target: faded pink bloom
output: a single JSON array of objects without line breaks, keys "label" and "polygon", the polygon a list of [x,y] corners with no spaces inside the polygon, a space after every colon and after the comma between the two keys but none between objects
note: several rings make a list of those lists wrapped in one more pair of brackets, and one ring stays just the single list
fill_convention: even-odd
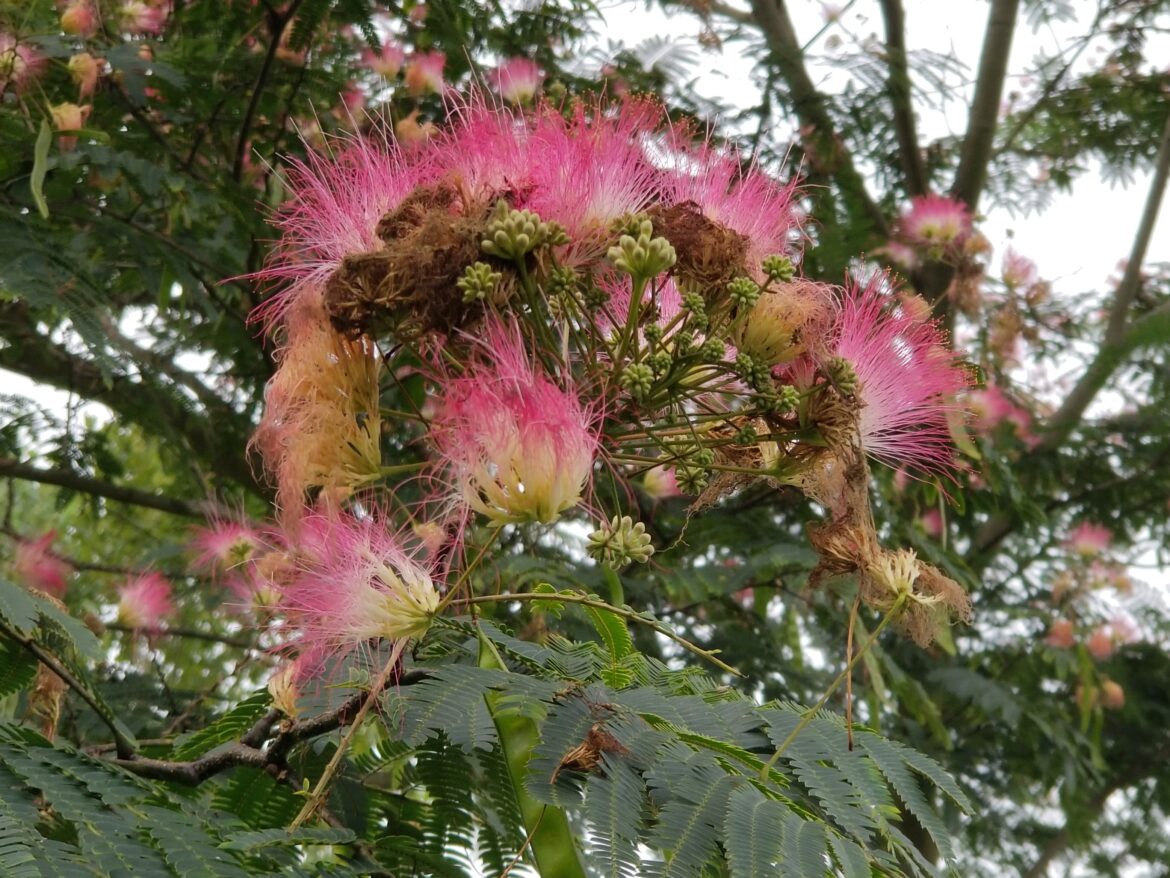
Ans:
[{"label": "faded pink bloom", "polygon": [[94,34],[97,30],[100,20],[91,0],[72,0],[61,13],[60,22],[61,29],[64,33],[88,38]]},{"label": "faded pink bloom", "polygon": [[494,322],[485,327],[479,355],[464,375],[444,379],[440,387],[442,398],[430,432],[447,469],[447,478],[467,507],[486,516],[492,526],[525,521],[550,523],[580,502],[598,450],[598,413],[583,403],[574,388],[563,389],[531,361],[517,326]]},{"label": "faded pink bloom", "polygon": [[384,524],[372,517],[359,518],[343,514],[332,516],[313,515],[306,518],[294,543],[298,560],[294,574],[281,590],[280,605],[299,634],[293,643],[304,663],[303,671],[306,675],[328,657],[347,654],[373,640],[384,639],[397,642],[399,649],[410,639],[425,634],[440,598],[428,570],[416,562]]},{"label": "faded pink bloom", "polygon": [[1048,646],[1059,649],[1070,649],[1075,645],[1076,641],[1074,625],[1069,619],[1057,619],[1052,624],[1045,638],[1045,642]]},{"label": "faded pink bloom", "polygon": [[1113,654],[1115,647],[1114,635],[1108,625],[1101,625],[1094,629],[1086,640],[1085,644],[1088,651],[1095,660],[1102,661],[1109,659]]},{"label": "faded pink bloom", "polygon": [[59,599],[63,598],[67,585],[66,578],[73,570],[69,564],[52,554],[50,547],[56,536],[56,531],[49,531],[34,540],[16,539],[13,549],[12,569],[15,577],[28,587],[42,591]]},{"label": "faded pink bloom", "polygon": [[160,630],[163,620],[174,613],[174,607],[171,598],[171,585],[165,576],[155,571],[130,578],[119,591],[118,621],[125,626],[150,633]]},{"label": "faded pink bloom", "polygon": [[93,95],[104,63],[87,52],[72,55],[67,66],[72,79],[79,87],[79,98],[83,100]]},{"label": "faded pink bloom", "polygon": [[1114,563],[1107,563],[1095,558],[1089,565],[1088,572],[1088,580],[1091,588],[1115,588],[1119,593],[1127,594],[1132,591],[1133,583],[1125,569],[1122,565]]},{"label": "faded pink bloom", "polygon": [[795,195],[796,181],[782,183],[767,174],[752,162],[745,171],[740,155],[707,142],[696,148],[682,150],[673,163],[663,183],[666,201],[673,203],[694,202],[709,219],[748,238],[747,269],[760,280],[760,262],[769,255],[791,253],[802,236]]},{"label": "faded pink bloom", "polygon": [[993,434],[1001,423],[1008,422],[1022,439],[1031,436],[1031,414],[1011,401],[998,385],[988,384],[985,388],[974,390],[967,395],[967,405],[972,414],[972,427],[978,432],[985,434]]},{"label": "faded pink bloom", "polygon": [[189,546],[194,555],[192,562],[193,569],[218,576],[227,575],[253,560],[262,544],[261,534],[248,524],[228,518],[213,519],[209,527],[195,529]]},{"label": "faded pink bloom", "polygon": [[940,247],[949,251],[958,251],[972,232],[972,219],[967,207],[962,202],[943,196],[931,194],[912,199],[910,208],[901,218],[899,224],[901,233],[908,243],[921,247]]},{"label": "faded pink bloom", "polygon": [[533,100],[540,88],[544,76],[535,61],[524,57],[514,57],[503,62],[488,75],[491,85],[504,100],[516,104],[525,104]]},{"label": "faded pink bloom", "polygon": [[170,10],[170,2],[144,2],[144,0],[125,0],[118,9],[118,19],[121,29],[128,34],[158,36],[164,31]]},{"label": "faded pink bloom", "polygon": [[916,268],[920,261],[918,251],[907,245],[897,241],[890,241],[884,246],[874,251],[875,255],[884,257],[901,269],[909,271]]},{"label": "faded pink bloom", "polygon": [[424,3],[418,3],[409,10],[408,17],[412,23],[420,25],[426,21],[429,13],[429,7]]},{"label": "faded pink bloom", "polygon": [[444,88],[444,79],[443,75],[446,61],[445,53],[438,51],[414,53],[405,64],[404,82],[411,94],[420,95],[431,93],[441,94]]},{"label": "faded pink bloom", "polygon": [[1036,283],[1039,277],[1037,266],[1032,260],[1017,253],[1014,249],[1009,247],[1005,252],[1002,262],[1002,279],[1005,285],[1013,289],[1026,289]]},{"label": "faded pink bloom", "polygon": [[937,508],[932,508],[925,511],[919,518],[919,523],[928,537],[936,539],[940,538],[943,534],[944,530],[944,521],[941,511]]},{"label": "faded pink bloom", "polygon": [[1115,681],[1106,679],[1101,684],[1100,691],[1102,708],[1113,710],[1119,710],[1125,707],[1125,692],[1122,686]]},{"label": "faded pink bloom", "polygon": [[682,496],[682,493],[678,486],[675,468],[659,465],[648,470],[645,474],[643,480],[643,488],[650,497],[656,500],[662,500]]},{"label": "faded pink bloom", "polygon": [[354,138],[332,159],[312,152],[306,161],[291,160],[287,182],[291,195],[274,223],[283,234],[266,267],[253,278],[287,285],[258,308],[252,316],[272,326],[282,321],[293,304],[306,293],[317,297],[326,281],[347,255],[380,249],[383,244],[376,231],[379,220],[421,182],[419,168],[408,165],[395,146],[379,146],[364,138]]},{"label": "faded pink bloom", "polygon": [[380,51],[376,52],[368,48],[364,49],[361,55],[362,62],[374,72],[387,79],[394,79],[402,69],[405,59],[405,52],[402,46],[396,42],[388,41],[382,44]]},{"label": "faded pink bloom", "polygon": [[0,94],[10,86],[19,94],[27,84],[41,73],[46,63],[44,57],[30,45],[19,43],[11,34],[0,32]]},{"label": "faded pink bloom", "polygon": [[1092,558],[1102,553],[1108,548],[1112,538],[1112,533],[1106,526],[1086,521],[1080,523],[1072,529],[1064,543],[1064,547],[1085,558]]},{"label": "faded pink bloom", "polygon": [[[93,108],[88,105],[82,106],[67,102],[55,105],[50,108],[55,130],[63,132],[74,132],[83,128],[90,112]],[[72,134],[62,134],[57,137],[61,149],[67,151],[76,147],[77,137]]]},{"label": "faded pink bloom", "polygon": [[861,445],[868,454],[894,467],[913,467],[926,472],[943,473],[952,467],[954,458],[948,414],[962,409],[955,403],[955,395],[967,386],[969,378],[934,323],[919,321],[891,308],[888,275],[876,275],[864,288],[851,281],[844,294],[829,347],[831,352],[848,362],[859,380]]}]

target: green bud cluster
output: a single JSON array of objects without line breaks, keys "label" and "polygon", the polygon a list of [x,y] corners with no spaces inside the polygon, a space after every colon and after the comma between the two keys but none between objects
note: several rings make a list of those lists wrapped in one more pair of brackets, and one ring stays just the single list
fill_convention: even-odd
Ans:
[{"label": "green bud cluster", "polygon": [[664,377],[669,371],[673,362],[673,358],[669,352],[660,350],[648,357],[646,361],[652,370],[655,377],[660,378]]},{"label": "green bud cluster", "polygon": [[536,214],[527,210],[512,210],[502,198],[497,204],[492,218],[487,227],[487,235],[481,242],[481,247],[486,254],[500,258],[518,260],[534,250],[545,245],[558,245],[568,243],[569,239],[563,227],[554,222],[545,222]]},{"label": "green bud cluster", "polygon": [[675,356],[680,359],[689,355],[693,352],[694,342],[694,332],[684,330],[677,333],[674,337],[674,348]]},{"label": "green bud cluster", "polygon": [[722,361],[726,352],[726,344],[722,339],[716,338],[709,338],[704,341],[699,349],[700,356],[704,361],[712,363],[717,363]]},{"label": "green bud cluster", "polygon": [[753,445],[758,439],[758,434],[756,428],[751,424],[745,424],[737,433],[735,439],[736,444],[743,445]]},{"label": "green bud cluster", "polygon": [[708,468],[715,462],[715,454],[711,449],[698,445],[693,445],[683,451],[678,462],[675,467],[676,475],[676,480],[681,490],[690,494],[699,494],[704,490],[709,482],[709,475]]},{"label": "green bud cluster", "polygon": [[585,307],[590,311],[596,311],[606,304],[609,300],[609,294],[603,289],[590,282],[585,288],[582,297],[582,301]]},{"label": "green bud cluster", "polygon": [[620,568],[631,562],[646,563],[655,552],[651,538],[642,522],[634,522],[630,516],[615,516],[609,522],[605,522],[588,536],[587,552],[593,558],[614,568]]},{"label": "green bud cluster", "polygon": [[835,388],[845,397],[855,396],[860,387],[860,381],[850,362],[842,357],[838,356],[831,359],[827,365],[826,371]]},{"label": "green bud cluster", "polygon": [[655,322],[651,322],[643,327],[643,334],[646,340],[652,344],[657,344],[661,342],[664,336],[664,328],[659,324]]},{"label": "green bud cluster", "polygon": [[762,291],[758,284],[746,277],[740,277],[733,280],[728,284],[727,291],[732,301],[737,307],[745,309],[752,307],[758,300]]},{"label": "green bud cluster", "polygon": [[760,361],[745,352],[741,351],[737,354],[736,369],[740,375],[750,386],[763,393],[771,391],[773,384],[770,367],[766,362]]},{"label": "green bud cluster", "polygon": [[607,257],[618,268],[636,278],[651,278],[672,266],[677,259],[674,247],[663,237],[653,237],[653,224],[648,220],[641,220],[637,237],[622,234],[617,245],[608,249]]},{"label": "green bud cluster", "polygon": [[619,377],[619,385],[633,396],[635,400],[640,401],[648,395],[653,384],[654,376],[654,370],[650,365],[643,363],[634,363],[625,367]]},{"label": "green bud cluster", "polygon": [[762,263],[762,268],[765,274],[772,280],[786,283],[792,280],[795,275],[795,267],[789,257],[777,254],[766,256]]},{"label": "green bud cluster", "polygon": [[488,264],[481,262],[476,262],[466,268],[462,276],[456,281],[456,285],[463,293],[463,302],[469,304],[473,302],[490,298],[495,291],[498,284],[502,277],[501,273],[493,270]]}]

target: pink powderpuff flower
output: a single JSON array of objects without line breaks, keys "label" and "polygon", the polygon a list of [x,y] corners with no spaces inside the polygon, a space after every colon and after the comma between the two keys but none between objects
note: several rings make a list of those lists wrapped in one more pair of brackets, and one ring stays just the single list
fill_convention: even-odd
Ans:
[{"label": "pink powderpuff flower", "polygon": [[196,528],[189,545],[194,555],[192,562],[193,569],[216,576],[225,576],[252,561],[263,544],[261,534],[248,524],[228,518],[217,518],[207,528]]},{"label": "pink powderpuff flower", "polygon": [[60,22],[61,29],[64,33],[87,38],[96,33],[100,20],[91,0],[72,0],[61,13]]},{"label": "pink powderpuff flower", "polygon": [[516,112],[490,104],[481,93],[473,93],[467,100],[451,100],[450,114],[453,124],[437,137],[430,151],[435,172],[449,180],[476,201],[487,203],[502,195],[507,197],[511,206],[519,209],[527,206],[522,195],[532,189],[531,170],[535,162],[531,122]]},{"label": "pink powderpuff flower", "polygon": [[969,384],[969,377],[934,323],[915,320],[903,312],[892,309],[888,275],[877,274],[863,288],[851,281],[845,290],[829,345],[830,353],[846,360],[859,381],[859,430],[862,448],[871,456],[893,467],[912,467],[928,473],[944,473],[953,466],[954,456],[948,415],[961,410],[954,397]]},{"label": "pink powderpuff flower", "polygon": [[[82,106],[69,102],[65,102],[51,107],[50,109],[54,127],[59,132],[75,132],[83,128],[92,108],[90,105]],[[78,137],[71,133],[58,134],[58,140],[61,150],[66,151],[75,149]]]},{"label": "pink powderpuff flower", "polygon": [[67,587],[66,579],[72,571],[72,567],[51,552],[50,546],[56,537],[56,531],[49,531],[34,540],[17,539],[13,551],[12,569],[15,577],[28,587],[41,591],[58,599],[62,599]]},{"label": "pink powderpuff flower", "polygon": [[262,320],[270,329],[283,322],[292,306],[304,295],[319,296],[327,280],[347,255],[380,249],[384,244],[377,234],[378,222],[423,180],[417,165],[409,165],[395,146],[378,146],[367,138],[353,138],[334,158],[311,153],[306,161],[292,160],[286,183],[291,194],[274,223],[283,234],[264,269],[251,276],[255,279],[284,286],[253,311],[253,319]]},{"label": "pink powderpuff flower", "polygon": [[529,521],[549,524],[581,501],[598,449],[599,413],[582,402],[573,388],[562,389],[530,360],[517,326],[494,323],[485,327],[479,353],[464,375],[441,380],[442,398],[430,432],[445,465],[447,478],[467,507],[486,516],[492,526]]},{"label": "pink powderpuff flower", "polygon": [[0,32],[0,94],[10,86],[19,94],[27,84],[38,76],[44,68],[46,63],[44,57],[31,46],[18,42],[11,34]]},{"label": "pink powderpuff flower", "polygon": [[1092,657],[1098,661],[1105,661],[1113,655],[1116,645],[1113,633],[1107,624],[1096,627],[1086,640],[1086,648]]},{"label": "pink powderpuff flower", "polygon": [[1073,528],[1064,542],[1064,547],[1086,559],[1098,556],[1108,548],[1112,539],[1112,533],[1106,526],[1086,521]]},{"label": "pink powderpuff flower", "polygon": [[325,515],[310,515],[298,533],[308,542],[296,545],[296,569],[280,591],[279,605],[299,633],[292,645],[303,659],[302,676],[317,670],[327,658],[344,655],[382,638],[394,642],[398,650],[427,631],[440,597],[429,572],[404,549],[401,541],[373,516],[358,518],[348,514]]},{"label": "pink powderpuff flower", "polygon": [[104,64],[105,63],[86,52],[73,55],[68,62],[67,68],[73,80],[79,87],[79,99],[84,100],[93,94]]},{"label": "pink powderpuff flower", "polygon": [[547,221],[559,221],[573,241],[573,252],[563,260],[570,263],[602,254],[610,242],[609,227],[617,218],[644,210],[658,194],[659,173],[645,152],[649,143],[662,132],[666,117],[660,104],[646,99],[628,98],[610,109],[599,103],[577,103],[567,119],[554,107],[541,107],[531,134],[531,194],[525,206]]},{"label": "pink powderpuff flower", "polygon": [[1075,645],[1076,641],[1074,625],[1069,619],[1058,619],[1053,622],[1045,639],[1045,643],[1052,648],[1063,649],[1070,649]]},{"label": "pink powderpuff flower", "polygon": [[444,89],[444,71],[446,60],[445,53],[438,51],[414,53],[405,64],[404,80],[409,93],[419,96],[429,93],[441,94]]},{"label": "pink powderpuff flower", "polygon": [[660,465],[647,470],[643,478],[643,488],[650,497],[656,500],[663,500],[682,496],[682,492],[678,486],[675,468]]},{"label": "pink powderpuff flower", "polygon": [[1017,253],[1014,249],[1009,247],[1003,257],[1001,270],[1003,284],[1012,289],[1026,289],[1035,284],[1039,278],[1037,266],[1032,260]]},{"label": "pink powderpuff flower", "polygon": [[493,88],[505,101],[515,104],[526,104],[534,99],[543,81],[543,74],[535,61],[524,57],[516,57],[504,61],[489,74],[489,80]]},{"label": "pink powderpuff flower", "polygon": [[118,621],[129,628],[149,633],[161,630],[161,623],[169,616],[173,614],[175,609],[171,599],[172,591],[169,581],[160,573],[153,572],[131,577],[119,591]]},{"label": "pink powderpuff flower", "polygon": [[919,518],[919,523],[926,535],[934,539],[938,539],[943,535],[944,529],[944,521],[941,511],[937,508],[932,508],[925,511]]},{"label": "pink powderpuff flower", "polygon": [[1102,683],[1100,688],[1101,704],[1105,709],[1114,710],[1119,710],[1125,707],[1125,692],[1123,687],[1115,681],[1106,679]]},{"label": "pink powderpuff flower", "polygon": [[938,247],[950,252],[957,252],[972,232],[972,218],[966,206],[960,201],[943,196],[930,194],[912,199],[910,208],[900,219],[900,231],[907,242],[916,246],[929,248]]},{"label": "pink powderpuff flower", "polygon": [[121,28],[126,34],[157,36],[163,32],[170,10],[168,2],[144,2],[144,0],[125,0],[118,9],[118,18]]},{"label": "pink powderpuff flower", "polygon": [[394,79],[402,69],[405,59],[405,51],[400,44],[390,41],[385,41],[377,53],[368,48],[364,49],[361,55],[362,62],[374,72],[386,79]]},{"label": "pink powderpuff flower", "polygon": [[675,204],[693,201],[707,218],[745,237],[748,242],[746,260],[748,271],[761,281],[760,264],[766,256],[790,253],[803,236],[795,196],[796,182],[780,183],[753,163],[745,171],[739,154],[705,143],[697,148],[683,149],[674,159],[672,168],[663,182],[666,200]]},{"label": "pink powderpuff flower", "polygon": [[1031,418],[1029,413],[1012,402],[998,385],[990,384],[983,388],[971,391],[967,396],[967,404],[972,416],[971,426],[978,432],[985,434],[994,433],[1001,423],[1010,422],[1019,434],[1024,435],[1030,430]]}]

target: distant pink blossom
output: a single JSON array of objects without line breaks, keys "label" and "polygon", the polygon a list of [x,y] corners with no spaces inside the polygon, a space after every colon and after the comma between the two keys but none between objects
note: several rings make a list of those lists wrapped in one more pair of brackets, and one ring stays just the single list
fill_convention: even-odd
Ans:
[{"label": "distant pink blossom", "polygon": [[941,511],[937,508],[931,508],[922,513],[919,519],[919,523],[928,537],[936,539],[940,538],[943,534],[944,530],[944,521]]},{"label": "distant pink blossom", "polygon": [[67,585],[66,579],[72,571],[72,567],[67,563],[52,553],[50,547],[56,536],[56,531],[49,531],[34,540],[16,539],[13,549],[12,567],[15,578],[27,586],[44,592],[58,599],[63,598]]},{"label": "distant pink blossom", "polygon": [[524,57],[515,57],[504,61],[489,74],[489,81],[498,94],[506,101],[516,104],[524,104],[533,100],[540,88],[544,76],[535,61]]},{"label": "distant pink blossom", "polygon": [[1093,522],[1084,521],[1073,528],[1064,542],[1066,548],[1085,558],[1091,558],[1101,554],[1109,547],[1113,534],[1107,527]]},{"label": "distant pink blossom", "polygon": [[88,105],[82,106],[69,102],[53,105],[50,109],[54,127],[59,132],[70,132],[58,135],[58,143],[63,151],[72,150],[76,146],[78,138],[73,133],[83,128],[92,108]]},{"label": "distant pink blossom", "polygon": [[943,196],[930,194],[912,199],[910,209],[901,217],[899,225],[902,236],[910,244],[921,247],[939,247],[949,250],[958,251],[972,232],[972,218],[966,206],[960,201]]},{"label": "distant pink blossom", "polygon": [[1103,625],[1093,630],[1085,642],[1086,648],[1090,654],[1095,660],[1102,661],[1109,659],[1115,651],[1115,643],[1112,631],[1107,626]]},{"label": "distant pink blossom", "polygon": [[164,575],[155,572],[131,577],[119,591],[118,620],[127,627],[149,633],[160,630],[163,621],[174,613],[175,609],[171,599],[172,591],[170,583]]},{"label": "distant pink blossom", "polygon": [[104,63],[87,52],[74,54],[70,59],[67,66],[72,79],[79,87],[79,99],[84,100],[93,94]]},{"label": "distant pink blossom", "polygon": [[982,388],[971,391],[967,396],[967,403],[972,416],[971,426],[978,432],[985,434],[994,433],[1001,423],[1010,423],[1015,431],[1022,439],[1031,435],[1031,414],[1025,409],[1013,403],[997,384],[989,384]]},{"label": "distant pink blossom", "polygon": [[1026,289],[1036,283],[1039,278],[1037,266],[1032,260],[1017,253],[1014,249],[1009,247],[1004,254],[1001,271],[1004,284],[1013,289]]},{"label": "distant pink blossom", "polygon": [[29,82],[39,76],[46,64],[45,58],[34,48],[27,44],[18,42],[11,34],[0,32],[0,93],[10,87],[19,94]]},{"label": "distant pink blossom", "polygon": [[122,30],[129,34],[157,36],[163,32],[170,9],[170,2],[144,2],[144,0],[125,0],[118,9],[118,19]]},{"label": "distant pink blossom", "polygon": [[1045,638],[1045,642],[1048,646],[1059,649],[1070,649],[1076,644],[1075,629],[1073,623],[1067,619],[1057,619],[1052,624]]},{"label": "distant pink blossom", "polygon": [[444,89],[444,71],[446,60],[445,53],[438,51],[414,53],[406,62],[404,80],[407,88],[413,95],[421,95],[429,93],[441,94]]},{"label": "distant pink blossom", "polygon": [[648,470],[643,477],[643,488],[650,497],[656,500],[662,500],[682,496],[682,492],[678,486],[676,470],[672,467],[659,465]]},{"label": "distant pink blossom", "polygon": [[425,632],[440,599],[430,573],[405,550],[401,541],[380,521],[371,516],[359,518],[349,514],[308,515],[298,533],[300,542],[294,541],[298,561],[289,581],[283,585],[278,602],[296,633],[293,645],[304,661],[303,670],[309,673],[327,657],[346,654],[374,640],[386,639],[400,646]]},{"label": "distant pink blossom", "polygon": [[440,404],[430,432],[445,464],[447,480],[468,508],[486,516],[493,526],[522,521],[550,523],[581,501],[599,447],[597,412],[582,402],[574,387],[562,388],[531,360],[516,324],[491,323],[482,330],[483,343],[466,374],[442,380]]},{"label": "distant pink blossom", "polygon": [[61,13],[60,22],[61,29],[64,33],[88,38],[96,32],[100,22],[99,17],[92,0],[72,0]]},{"label": "distant pink blossom", "polygon": [[888,276],[878,274],[863,287],[853,282],[847,285],[829,345],[831,353],[848,361],[859,381],[861,444],[866,453],[894,467],[909,467],[940,474],[952,468],[954,457],[948,414],[961,410],[955,400],[956,394],[967,386],[970,378],[934,323],[915,320],[892,307]]},{"label": "distant pink blossom", "polygon": [[362,62],[374,72],[387,79],[394,79],[400,72],[405,61],[405,51],[401,45],[395,42],[389,41],[383,43],[378,53],[368,48],[364,49],[361,56]]},{"label": "distant pink blossom", "polygon": [[219,576],[225,576],[243,566],[253,559],[263,544],[262,536],[257,530],[247,524],[227,518],[220,518],[212,521],[208,527],[196,528],[189,544],[194,555],[192,566],[195,570]]}]

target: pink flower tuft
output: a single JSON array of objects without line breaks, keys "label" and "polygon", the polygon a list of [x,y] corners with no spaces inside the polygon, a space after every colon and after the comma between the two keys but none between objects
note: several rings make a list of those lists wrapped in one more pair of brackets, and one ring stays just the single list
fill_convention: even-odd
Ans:
[{"label": "pink flower tuft", "polygon": [[405,64],[404,80],[408,90],[415,95],[430,93],[442,94],[444,88],[444,71],[446,60],[445,53],[438,51],[415,53]]},{"label": "pink flower tuft", "polygon": [[394,79],[402,69],[405,59],[405,52],[402,46],[394,42],[386,41],[377,53],[367,47],[361,54],[363,63],[373,71],[386,79]]},{"label": "pink flower tuft", "polygon": [[1052,648],[1063,649],[1070,649],[1075,645],[1076,641],[1075,631],[1073,623],[1067,619],[1058,619],[1053,622],[1045,639],[1045,643]]},{"label": "pink flower tuft", "polygon": [[1099,662],[1107,660],[1114,654],[1116,643],[1112,630],[1106,624],[1096,627],[1086,640],[1086,648],[1092,657]]},{"label": "pink flower tuft", "polygon": [[173,614],[175,608],[171,599],[171,585],[165,576],[154,571],[131,578],[119,591],[118,621],[130,628],[150,633],[159,631],[164,619]]},{"label": "pink flower tuft", "polygon": [[862,447],[870,455],[894,467],[914,467],[926,472],[944,473],[953,465],[953,452],[948,418],[951,412],[962,411],[953,398],[970,380],[934,323],[916,320],[902,312],[891,309],[892,298],[888,292],[889,277],[878,274],[863,288],[851,283],[846,290],[830,344],[830,352],[847,361],[858,378],[861,406],[859,428]]},{"label": "pink flower tuft", "polygon": [[287,183],[292,194],[275,223],[283,234],[266,267],[253,276],[258,280],[288,285],[257,308],[252,318],[262,320],[270,327],[282,321],[292,304],[306,291],[316,294],[347,255],[379,249],[384,245],[376,231],[379,220],[421,182],[419,167],[408,165],[396,147],[381,147],[364,138],[354,138],[334,160],[312,153],[306,162],[292,161]]},{"label": "pink flower tuft", "polygon": [[941,511],[937,508],[932,508],[925,511],[919,518],[919,523],[926,535],[934,539],[940,539],[944,532],[944,521]]},{"label": "pink flower tuft", "polygon": [[683,150],[674,162],[675,166],[664,181],[665,197],[672,203],[694,202],[708,218],[748,238],[747,267],[760,280],[759,270],[761,261],[768,255],[792,253],[801,236],[800,220],[795,199],[796,182],[782,183],[765,173],[754,163],[745,171],[738,153],[717,149],[708,143],[696,149]]},{"label": "pink flower tuft", "polygon": [[1112,539],[1112,533],[1106,526],[1086,521],[1082,522],[1072,529],[1064,543],[1064,547],[1085,558],[1091,558],[1101,554],[1108,548]]},{"label": "pink flower tuft", "polygon": [[984,388],[972,391],[967,396],[968,409],[973,413],[972,427],[978,432],[991,435],[1004,422],[1010,423],[1021,438],[1025,438],[1031,435],[1031,416],[1029,412],[1011,401],[998,385],[989,384]]},{"label": "pink flower tuft", "polygon": [[56,536],[56,531],[49,531],[34,540],[17,540],[14,545],[12,566],[15,577],[30,588],[42,591],[58,599],[62,599],[67,587],[66,577],[73,571],[69,564],[52,554],[50,547]]},{"label": "pink flower tuft", "polygon": [[44,57],[31,46],[19,42],[11,35],[0,31],[0,94],[10,86],[19,94],[26,85],[41,73],[46,63]]},{"label": "pink flower tuft", "polygon": [[1002,262],[1002,279],[1005,285],[1013,289],[1025,289],[1034,285],[1039,279],[1037,266],[1032,260],[1017,253],[1014,249],[1009,247],[1005,252]]},{"label": "pink flower tuft", "polygon": [[531,362],[517,326],[497,323],[485,327],[480,355],[465,375],[446,379],[441,387],[442,399],[432,425],[432,437],[446,465],[447,476],[468,508],[487,516],[492,526],[524,521],[550,523],[581,501],[582,493],[590,477],[598,444],[598,413],[583,404],[574,389],[562,389]]},{"label": "pink flower tuft", "polygon": [[372,640],[385,639],[404,645],[408,639],[421,636],[429,627],[431,615],[438,605],[439,596],[429,572],[404,549],[402,543],[377,520],[344,514],[332,516],[309,515],[298,532],[297,567],[283,588],[278,602],[299,634],[293,645],[306,663],[319,666],[326,658],[347,654]]},{"label": "pink flower tuft", "polygon": [[682,496],[682,492],[678,485],[675,467],[669,467],[658,465],[646,471],[643,481],[643,488],[650,497],[656,500],[662,500]]},{"label": "pink flower tuft", "polygon": [[120,6],[118,13],[121,28],[128,34],[158,36],[164,31],[170,10],[170,2],[144,2],[144,0],[126,0]]},{"label": "pink flower tuft", "polygon": [[196,570],[219,576],[227,575],[253,560],[262,544],[261,534],[249,525],[229,518],[213,519],[209,527],[196,528],[189,547],[195,555],[191,566]]},{"label": "pink flower tuft", "polygon": [[921,247],[940,247],[957,253],[972,232],[972,218],[966,206],[961,202],[941,195],[925,195],[912,199],[909,211],[903,215],[900,221],[901,233],[908,243]]},{"label": "pink flower tuft", "polygon": [[452,117],[455,123],[438,138],[432,152],[432,160],[435,172],[449,179],[475,199],[486,201],[502,195],[508,195],[513,207],[521,208],[526,206],[519,194],[531,189],[530,172],[533,164],[531,124],[517,113],[491,105],[481,94],[474,94],[464,102],[452,102]]},{"label": "pink flower tuft", "polygon": [[79,98],[83,100],[89,97],[94,93],[98,79],[102,70],[103,62],[86,52],[73,55],[70,59],[67,66],[72,79],[79,87]]},{"label": "pink flower tuft", "polygon": [[540,88],[544,76],[535,61],[524,57],[515,57],[505,61],[489,74],[491,85],[504,100],[516,104],[524,104],[533,100]]},{"label": "pink flower tuft", "polygon": [[72,0],[61,13],[60,22],[61,29],[64,33],[89,38],[97,31],[100,20],[91,0]]}]

